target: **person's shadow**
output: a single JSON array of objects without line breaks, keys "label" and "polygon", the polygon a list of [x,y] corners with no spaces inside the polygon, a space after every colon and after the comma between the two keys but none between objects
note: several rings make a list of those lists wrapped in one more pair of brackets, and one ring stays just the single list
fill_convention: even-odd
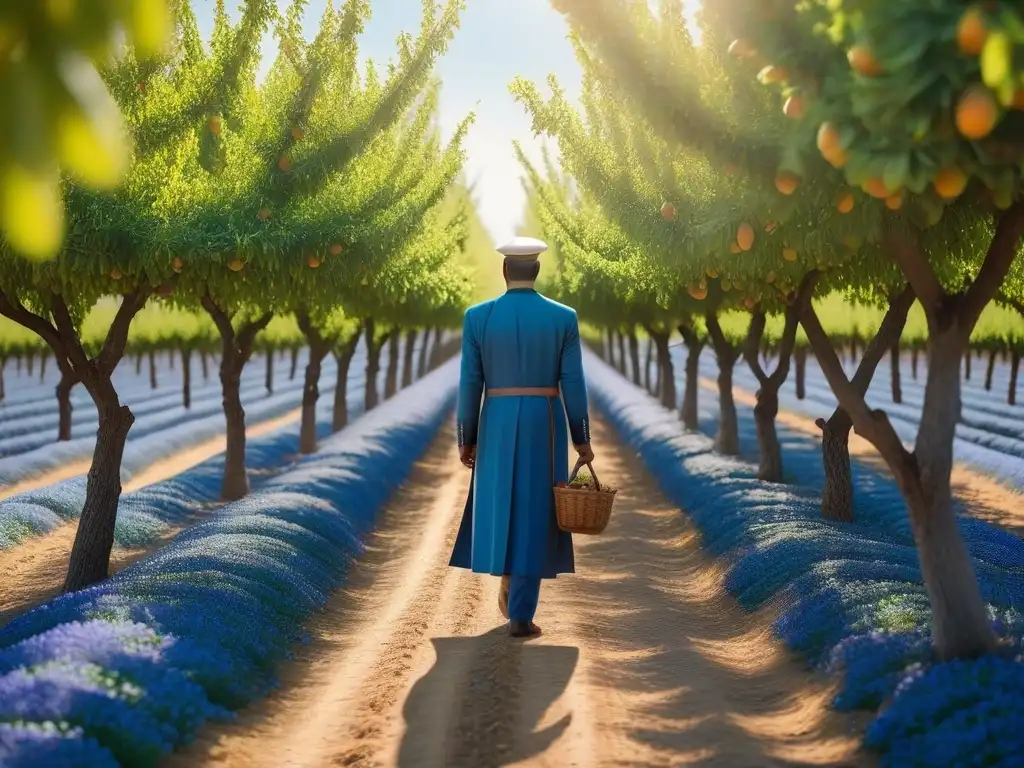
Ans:
[{"label": "person's shadow", "polygon": [[546,711],[562,696],[578,663],[579,649],[572,647],[543,645],[510,639],[504,626],[480,636],[432,638],[437,660],[431,670],[413,686],[403,708],[406,729],[399,749],[398,768],[495,768],[540,755],[564,733],[573,719],[570,712],[542,730],[536,730]]}]

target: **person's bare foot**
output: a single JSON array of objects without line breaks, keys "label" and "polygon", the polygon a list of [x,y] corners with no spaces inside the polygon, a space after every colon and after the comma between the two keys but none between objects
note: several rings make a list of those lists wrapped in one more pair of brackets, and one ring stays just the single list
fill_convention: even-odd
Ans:
[{"label": "person's bare foot", "polygon": [[510,589],[510,576],[506,575],[501,577],[501,584],[498,597],[498,605],[500,613],[505,619],[509,619],[508,608]]},{"label": "person's bare foot", "polygon": [[509,636],[516,638],[526,638],[539,636],[542,632],[539,626],[532,622],[514,621],[509,622]]}]

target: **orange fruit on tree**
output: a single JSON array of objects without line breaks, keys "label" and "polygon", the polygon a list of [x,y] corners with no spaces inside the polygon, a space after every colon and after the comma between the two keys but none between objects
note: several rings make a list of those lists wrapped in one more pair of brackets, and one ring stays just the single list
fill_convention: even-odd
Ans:
[{"label": "orange fruit on tree", "polygon": [[885,204],[888,209],[894,211],[899,210],[903,204],[903,196],[899,193],[895,193],[885,198]]},{"label": "orange fruit on tree", "polygon": [[182,271],[184,264],[180,257],[174,257],[172,260],[171,265],[174,272],[179,273]]},{"label": "orange fruit on tree", "polygon": [[989,135],[999,120],[1000,114],[999,107],[992,93],[985,87],[976,85],[971,87],[964,92],[957,104],[955,115],[957,129],[964,137],[973,140],[981,139]]},{"label": "orange fruit on tree", "polygon": [[803,100],[798,96],[794,95],[787,98],[783,106],[783,111],[785,116],[790,119],[800,119],[804,113],[804,107]]},{"label": "orange fruit on tree", "polygon": [[667,201],[662,204],[660,211],[662,217],[667,220],[675,219],[676,215],[676,207],[671,203]]},{"label": "orange fruit on tree", "polygon": [[890,192],[882,178],[875,177],[867,180],[863,185],[863,188],[866,193],[877,199],[883,199],[889,196]]},{"label": "orange fruit on tree", "polygon": [[307,264],[310,268],[314,269],[318,268],[321,264],[321,260],[314,254],[309,254],[306,260]]},{"label": "orange fruit on tree", "polygon": [[1015,92],[1010,108],[1016,110],[1024,110],[1024,87],[1019,87]]},{"label": "orange fruit on tree", "polygon": [[293,127],[291,130],[291,135],[295,141],[301,141],[304,137],[304,133],[301,128]]},{"label": "orange fruit on tree", "polygon": [[343,250],[343,246],[339,244],[333,244],[329,247],[329,251],[331,255],[339,255]]},{"label": "orange fruit on tree", "polygon": [[773,222],[766,222],[764,227],[764,231],[769,234],[775,231],[777,225]]},{"label": "orange fruit on tree", "polygon": [[279,169],[283,172],[287,172],[291,170],[293,166],[293,162],[289,156],[285,155],[279,159],[278,164]]},{"label": "orange fruit on tree", "polygon": [[788,78],[788,74],[785,69],[774,65],[767,65],[759,72],[757,78],[763,84],[770,84],[783,82]]},{"label": "orange fruit on tree", "polygon": [[707,296],[707,287],[706,282],[702,280],[699,284],[690,284],[687,289],[690,296],[696,300],[704,300]]},{"label": "orange fruit on tree", "polygon": [[209,119],[208,124],[209,129],[211,133],[215,136],[219,137],[221,134],[221,122],[219,117],[214,116]]},{"label": "orange fruit on tree", "polygon": [[841,194],[837,202],[837,210],[841,213],[845,214],[850,212],[853,210],[855,203],[854,197],[851,193],[847,192],[842,194]]},{"label": "orange fruit on tree", "polygon": [[749,297],[745,297],[743,301],[744,306],[749,310],[753,310],[756,305],[756,303],[753,298]]},{"label": "orange fruit on tree", "polygon": [[743,58],[751,58],[756,52],[751,43],[743,39],[736,39],[731,42],[728,48],[728,54]]},{"label": "orange fruit on tree", "polygon": [[799,178],[793,174],[787,171],[783,171],[776,176],[775,183],[777,190],[784,195],[792,195],[799,185]]},{"label": "orange fruit on tree", "polygon": [[782,255],[785,261],[790,262],[796,262],[798,255],[797,249],[791,247],[787,247],[783,249]]},{"label": "orange fruit on tree", "polygon": [[123,275],[120,269],[115,267],[110,271],[109,276],[114,280],[120,280],[123,276]]},{"label": "orange fruit on tree", "polygon": [[271,210],[265,206],[261,207],[258,213],[258,218],[262,221],[266,221],[271,215]]},{"label": "orange fruit on tree", "polygon": [[229,262],[228,266],[231,271],[238,272],[242,270],[244,265],[240,259],[236,258]]},{"label": "orange fruit on tree", "polygon": [[852,69],[857,73],[865,77],[876,77],[881,74],[881,68],[873,52],[867,47],[863,45],[855,45],[848,50],[848,61]]},{"label": "orange fruit on tree", "polygon": [[829,122],[824,122],[819,128],[816,142],[818,150],[822,155],[833,167],[840,168],[846,164],[846,152],[842,145],[839,130],[835,125]]},{"label": "orange fruit on tree", "polygon": [[740,246],[737,242],[733,241],[730,245],[730,252],[734,254],[739,254],[742,250]]},{"label": "orange fruit on tree", "polygon": [[981,54],[988,36],[988,29],[983,15],[980,9],[976,7],[967,9],[962,15],[958,23],[956,37],[957,45],[960,52],[966,55],[978,56]]},{"label": "orange fruit on tree", "polygon": [[739,227],[737,232],[736,243],[742,251],[749,251],[753,246],[755,237],[753,229],[750,225],[744,222]]},{"label": "orange fruit on tree", "polygon": [[933,179],[933,185],[940,196],[945,199],[953,199],[959,196],[965,189],[967,182],[967,176],[957,166],[949,166],[940,170]]},{"label": "orange fruit on tree", "polygon": [[718,276],[717,270],[711,268],[705,269],[705,274],[710,278],[717,278]]}]

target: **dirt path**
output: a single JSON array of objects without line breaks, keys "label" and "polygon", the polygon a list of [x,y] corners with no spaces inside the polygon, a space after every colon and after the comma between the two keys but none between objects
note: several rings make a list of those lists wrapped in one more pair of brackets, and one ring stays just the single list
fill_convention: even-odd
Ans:
[{"label": "dirt path", "polygon": [[[1024,496],[1014,489],[987,475],[960,465],[954,465],[951,479],[954,493],[974,516],[1020,535],[1024,535]],[[889,475],[888,467],[875,448],[867,440],[851,432],[849,443],[851,456]],[[812,419],[804,415],[782,410],[777,417],[777,423],[791,429],[813,435],[820,439],[821,432]],[[756,401],[753,393],[734,387],[734,397],[738,403],[752,407]],[[717,383],[703,378],[700,383],[704,388],[717,392]],[[826,408],[822,408],[822,418],[828,418],[832,413]]]},{"label": "dirt path", "polygon": [[[68,558],[77,532],[77,521],[73,521],[45,535],[32,538],[14,547],[0,551],[0,573],[4,574],[0,593],[0,627],[6,624],[11,618],[60,593],[66,571]],[[123,492],[129,492],[170,478],[224,451],[226,437],[219,437],[172,455],[135,474],[123,487]],[[169,528],[146,547],[125,549],[115,547],[111,555],[110,574],[115,573],[170,541],[184,526]],[[257,424],[247,429],[247,437],[254,438],[267,434],[296,420],[301,412],[299,408],[285,416]],[[189,524],[194,524],[210,510],[199,510]],[[6,489],[0,493],[0,500],[7,494]]]},{"label": "dirt path", "polygon": [[351,573],[348,585],[309,626],[314,639],[280,670],[282,686],[273,696],[241,713],[235,723],[208,728],[196,743],[166,762],[175,768],[231,768],[355,766],[400,766],[404,768],[489,768],[515,764],[542,768],[701,765],[746,768],[805,765],[856,766],[873,764],[857,752],[859,721],[827,710],[831,687],[807,672],[771,638],[769,617],[746,614],[720,589],[722,570],[700,552],[695,531],[657,492],[652,478],[600,422],[594,432],[603,479],[621,488],[614,520],[601,538],[577,537],[577,574],[545,584],[538,619],[545,636],[527,643],[509,640],[496,607],[498,580],[446,567],[470,477],[457,461],[447,435],[440,437],[388,508],[366,554]]}]

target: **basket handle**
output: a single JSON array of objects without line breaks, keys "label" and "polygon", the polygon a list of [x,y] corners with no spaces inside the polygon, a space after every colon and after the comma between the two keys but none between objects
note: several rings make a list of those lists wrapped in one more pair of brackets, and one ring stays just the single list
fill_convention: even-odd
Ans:
[{"label": "basket handle", "polygon": [[576,462],[567,482],[571,483],[576,477],[580,469],[585,465],[589,470],[594,481],[595,489],[599,491],[602,489],[596,472],[593,467],[591,462],[587,461],[585,463],[581,457]]}]

